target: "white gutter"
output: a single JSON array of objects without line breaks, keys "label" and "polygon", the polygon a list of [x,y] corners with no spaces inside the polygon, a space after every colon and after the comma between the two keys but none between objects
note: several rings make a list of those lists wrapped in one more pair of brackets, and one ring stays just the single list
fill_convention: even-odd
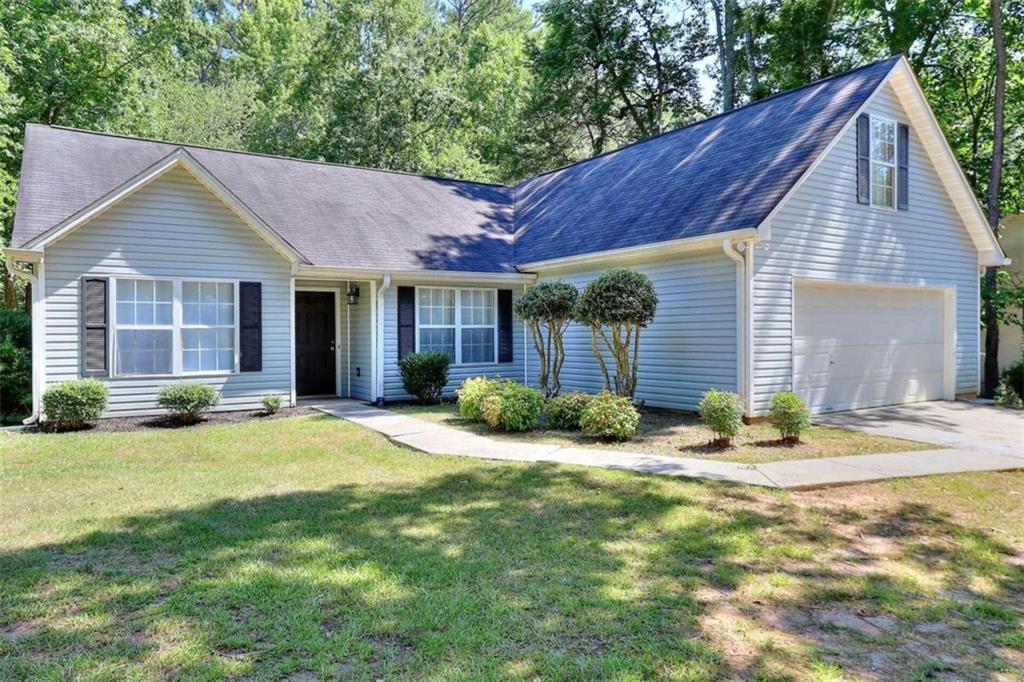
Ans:
[{"label": "white gutter", "polygon": [[375,309],[376,313],[375,328],[376,328],[374,373],[375,401],[378,405],[383,405],[384,401],[384,295],[391,286],[391,274],[384,274],[382,284],[376,291]]},{"label": "white gutter", "polygon": [[730,238],[725,238],[722,242],[722,248],[725,254],[736,263],[737,337],[737,353],[739,360],[737,364],[737,387],[744,406],[744,412],[748,417],[753,416],[753,246],[753,240],[744,241],[737,244]]}]

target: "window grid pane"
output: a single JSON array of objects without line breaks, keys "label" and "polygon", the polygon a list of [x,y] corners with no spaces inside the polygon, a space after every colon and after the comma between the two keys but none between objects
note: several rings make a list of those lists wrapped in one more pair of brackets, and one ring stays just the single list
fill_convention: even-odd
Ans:
[{"label": "window grid pane", "polygon": [[173,345],[172,341],[173,307],[173,283],[165,280],[147,280],[117,279],[116,284],[116,299],[115,362],[117,373],[123,375],[167,374],[173,372]]},{"label": "window grid pane", "polygon": [[182,322],[181,339],[183,372],[233,371],[235,365],[234,296],[234,285],[230,283],[204,282],[182,282]]},{"label": "window grid pane", "polygon": [[462,362],[466,364],[475,363],[493,363],[495,359],[494,354],[494,333],[493,328],[488,327],[482,328],[462,328],[462,341],[461,345],[462,357]]}]

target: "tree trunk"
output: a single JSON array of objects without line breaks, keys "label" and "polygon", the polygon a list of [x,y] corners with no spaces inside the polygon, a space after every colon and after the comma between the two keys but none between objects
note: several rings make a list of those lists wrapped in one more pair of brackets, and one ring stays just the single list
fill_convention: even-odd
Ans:
[{"label": "tree trunk", "polygon": [[761,98],[760,85],[754,53],[754,45],[752,28],[748,25],[744,29],[744,43],[748,74],[749,86],[751,100],[757,100]]},{"label": "tree trunk", "polygon": [[[987,203],[988,222],[993,231],[998,234],[1000,211],[1000,198],[1004,145],[1004,112],[1006,77],[1006,49],[1002,29],[1000,0],[992,0],[991,6],[992,12],[993,43],[996,59],[996,73],[994,107],[993,152]],[[998,312],[994,296],[989,296],[985,305],[984,316],[986,328],[985,341],[985,358],[983,392],[984,397],[992,397],[999,382],[999,361],[998,357],[999,337]],[[997,286],[997,268],[989,267],[985,274],[985,284],[993,294]]]},{"label": "tree trunk", "polygon": [[716,43],[718,54],[721,81],[722,111],[726,112],[735,108],[736,57],[735,53],[736,41],[735,22],[738,9],[736,0],[710,0],[716,26]]}]

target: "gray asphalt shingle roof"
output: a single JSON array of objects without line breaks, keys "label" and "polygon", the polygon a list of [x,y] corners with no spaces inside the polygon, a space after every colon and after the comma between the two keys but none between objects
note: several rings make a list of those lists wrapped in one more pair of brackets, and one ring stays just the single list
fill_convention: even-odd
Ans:
[{"label": "gray asphalt shingle roof", "polygon": [[175,144],[38,125],[28,126],[12,245],[20,246],[102,197],[181,146],[313,265],[391,270],[432,270],[512,272],[518,264],[754,227],[764,219],[893,68],[896,57],[794,90],[650,139],[525,180],[515,188]]}]

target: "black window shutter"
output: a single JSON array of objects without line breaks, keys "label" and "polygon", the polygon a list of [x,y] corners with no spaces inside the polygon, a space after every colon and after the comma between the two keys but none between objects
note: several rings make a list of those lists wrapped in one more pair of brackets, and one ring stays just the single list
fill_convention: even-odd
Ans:
[{"label": "black window shutter", "polygon": [[262,371],[262,305],[261,282],[239,282],[239,332],[240,372],[257,372]]},{"label": "black window shutter", "polygon": [[513,302],[513,292],[509,289],[499,289],[497,293],[498,327],[499,338],[498,343],[498,363],[509,363],[513,361],[513,318],[512,314]]},{"label": "black window shutter", "polygon": [[83,277],[80,282],[80,302],[81,362],[82,376],[91,377],[109,377],[108,336],[108,292],[109,284],[106,278]]},{"label": "black window shutter", "polygon": [[863,204],[870,204],[870,131],[869,116],[865,114],[859,114],[857,122],[857,202]]},{"label": "black window shutter", "polygon": [[899,123],[897,130],[897,159],[898,163],[897,176],[897,208],[900,210],[908,210],[909,206],[909,127],[905,124]]},{"label": "black window shutter", "polygon": [[399,359],[415,351],[415,287],[409,286],[398,286],[397,291],[398,309],[397,313],[398,335],[398,355]]}]

